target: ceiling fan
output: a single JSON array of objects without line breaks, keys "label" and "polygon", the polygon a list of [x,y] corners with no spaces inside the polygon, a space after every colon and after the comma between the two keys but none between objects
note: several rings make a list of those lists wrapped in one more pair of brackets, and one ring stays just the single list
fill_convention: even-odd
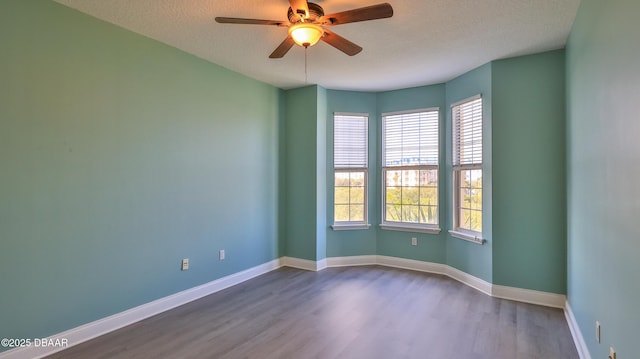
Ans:
[{"label": "ceiling fan", "polygon": [[214,18],[219,23],[267,25],[272,25],[290,28],[287,38],[271,53],[270,58],[282,58],[291,48],[295,43],[306,48],[313,45],[321,40],[350,56],[355,55],[362,51],[361,47],[325,28],[326,27],[362,21],[388,18],[393,15],[393,10],[390,4],[384,3],[326,15],[320,5],[304,0],[289,0],[290,6],[288,10],[288,21],[267,20],[221,17]]}]

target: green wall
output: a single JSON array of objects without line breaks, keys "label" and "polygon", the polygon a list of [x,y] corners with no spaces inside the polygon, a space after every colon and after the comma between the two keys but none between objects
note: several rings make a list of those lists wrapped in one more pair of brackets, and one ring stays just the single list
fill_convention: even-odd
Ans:
[{"label": "green wall", "polygon": [[[567,162],[568,252],[568,299],[593,358],[606,358],[610,344],[614,346],[619,358],[636,358],[640,352],[638,341],[640,290],[639,271],[640,235],[637,225],[640,214],[640,143],[640,120],[638,116],[638,95],[640,91],[640,74],[638,63],[640,56],[640,24],[636,16],[640,13],[640,2],[633,0],[616,0],[612,1],[582,0],[567,46]],[[593,330],[596,320],[601,322],[602,340],[600,344],[594,340]]]},{"label": "green wall", "polygon": [[315,260],[321,260],[327,257],[327,198],[327,140],[327,90],[317,85],[317,99],[318,103],[316,117],[317,118],[316,129],[317,133],[316,138],[317,149],[316,147],[316,204],[317,208],[316,215],[316,253]]},{"label": "green wall", "polygon": [[323,126],[326,126],[325,119],[318,116],[327,111],[320,107],[326,106],[326,90],[318,86],[309,86],[302,88],[294,89],[285,91],[285,147],[286,227],[285,252],[287,256],[315,261],[325,257],[326,249],[318,248],[327,243],[325,237],[326,227],[326,177],[324,172],[318,172],[326,166],[326,153]]},{"label": "green wall", "polygon": [[[446,257],[446,231],[448,227],[446,220],[446,214],[447,210],[445,192],[447,182],[443,180],[445,176],[444,153],[440,152],[440,173],[441,178],[439,192],[440,200],[439,215],[441,232],[437,234],[428,234],[378,229],[377,246],[378,254],[437,263],[445,263]],[[440,144],[445,143],[445,136],[444,125],[446,121],[445,100],[445,84],[436,84],[438,85],[425,86],[378,93],[377,100],[377,121],[381,124],[381,115],[385,113],[430,108],[435,107],[440,109]],[[382,184],[377,186],[376,199],[377,207],[381,217],[382,199]],[[377,177],[381,178],[382,174],[380,170],[382,162],[381,148],[377,148],[376,154],[379,159],[377,166]],[[381,143],[382,137],[380,124],[376,143]],[[411,237],[418,238],[418,246],[411,246]]]},{"label": "green wall", "polygon": [[[483,221],[482,225],[485,244],[481,245],[456,238],[447,233],[446,263],[458,269],[488,282],[492,282],[492,248],[493,244],[492,227],[493,220],[492,215],[492,109],[493,102],[492,89],[492,64],[488,63],[467,73],[462,75],[446,84],[446,138],[452,139],[451,104],[479,94],[483,97]],[[453,197],[452,189],[453,183],[452,174],[452,148],[451,139],[446,144],[446,161],[447,185],[446,197],[450,202]],[[450,229],[453,222],[453,209],[446,210],[448,227],[445,229]]]},{"label": "green wall", "polygon": [[565,62],[564,49],[528,56],[496,61],[492,65],[492,92],[494,101],[492,106],[493,222],[493,283],[562,294],[566,293],[566,246],[565,165]]},{"label": "green wall", "polygon": [[[492,62],[442,84],[375,93],[329,90],[315,86],[283,91],[49,1],[8,0],[0,3],[0,33],[2,81],[0,88],[0,214],[0,277],[5,285],[0,300],[0,337],[31,337],[51,335],[286,255],[315,261],[330,257],[377,254],[447,264],[495,284],[565,293],[565,197],[562,51]],[[634,141],[601,145],[602,153],[594,153],[590,146],[596,135],[609,130],[583,108],[603,110],[585,99],[600,96],[603,103],[615,101],[594,89],[593,83],[610,81],[603,70],[623,58],[604,60],[598,52],[613,45],[586,42],[585,18],[595,17],[595,4],[586,4],[572,38],[569,64],[568,208],[579,208],[569,218],[569,290],[581,327],[588,328],[596,316],[603,324],[620,316],[601,295],[597,301],[583,298],[596,290],[582,278],[591,276],[618,290],[617,268],[595,273],[587,264],[638,251],[627,222],[615,230],[614,247],[603,250],[594,238],[608,237],[608,210],[585,204],[587,183],[623,190],[635,177],[599,178],[585,162],[619,154]],[[441,142],[446,144],[440,158],[440,235],[380,230],[380,117],[382,113],[434,107],[441,108]],[[484,99],[484,236],[488,242],[482,246],[451,237],[447,231],[451,226],[451,103],[481,93]],[[332,231],[333,218],[333,112],[369,113],[369,224],[369,230]],[[522,183],[537,173],[536,187],[520,199]],[[191,270],[179,271],[180,258],[191,258]],[[638,207],[620,194],[617,198],[636,214]],[[597,203],[609,204],[606,192],[598,192]],[[217,260],[218,249],[227,251],[226,261]],[[622,122],[624,113],[608,112],[612,118]],[[611,84],[609,93],[627,94]],[[414,236],[419,238],[417,248],[409,243]],[[623,260],[615,264],[638,269]],[[588,247],[581,242],[585,235],[591,241]],[[621,325],[614,329],[621,333],[629,327]],[[523,156],[527,161],[513,165]]]},{"label": "green wall", "polygon": [[[0,4],[0,228],[0,282],[0,337],[31,338],[51,335],[278,258],[278,187],[280,90],[229,71],[195,57],[49,1],[3,0]],[[191,269],[179,271],[181,258],[191,259]],[[227,260],[218,261],[218,249],[226,249]]]},{"label": "green wall", "polygon": [[[332,168],[332,116],[334,112],[356,112],[375,113],[375,118],[370,117],[370,156],[370,170],[369,207],[371,228],[367,230],[343,231],[327,231],[328,257],[375,254],[447,264],[494,284],[566,294],[566,258],[565,145],[564,50],[543,53],[496,61],[482,66],[443,84],[376,93],[337,91],[329,90],[327,118],[327,168]],[[381,139],[380,119],[382,113],[436,107],[441,109],[441,143],[445,144],[441,154],[440,221],[442,232],[438,235],[384,230],[379,228],[381,201],[380,143]],[[487,242],[479,245],[452,237],[448,232],[452,224],[451,111],[451,104],[478,94],[483,96],[484,128],[484,197],[483,235]],[[327,173],[327,224],[333,222],[333,196],[332,173]],[[418,247],[411,246],[410,238],[418,237]]]},{"label": "green wall", "polygon": [[[327,90],[326,133],[326,187],[327,200],[326,221],[327,226],[326,241],[327,257],[334,257],[364,255],[373,255],[377,253],[376,240],[376,229],[380,217],[376,200],[379,186],[377,167],[377,140],[378,124],[376,94],[372,93],[332,90]],[[333,131],[334,127],[333,118],[335,112],[364,113],[369,115],[369,156],[368,217],[371,227],[366,230],[333,231],[330,227],[334,221],[334,215],[333,200],[334,196],[333,149]]]},{"label": "green wall", "polygon": [[[378,227],[381,219],[381,203],[382,193],[380,179],[381,151],[378,144],[381,143],[381,113],[437,107],[441,109],[441,126],[444,126],[444,84],[375,93],[329,90],[327,109],[327,169],[333,169],[333,116],[334,112],[363,113],[369,114],[369,186],[368,190],[369,200],[368,206],[370,229],[364,230],[334,231],[330,229],[327,234],[327,249],[329,257],[378,254],[439,263],[445,263],[445,236],[443,231],[440,235],[383,230]],[[333,223],[333,172],[329,171],[327,175],[327,222],[329,226]],[[411,246],[411,237],[418,237],[418,247]],[[444,205],[440,210],[440,217],[445,218]],[[441,154],[441,166],[444,166],[444,154]],[[441,133],[441,141],[444,141],[444,129]],[[441,188],[441,197],[445,189]]]}]

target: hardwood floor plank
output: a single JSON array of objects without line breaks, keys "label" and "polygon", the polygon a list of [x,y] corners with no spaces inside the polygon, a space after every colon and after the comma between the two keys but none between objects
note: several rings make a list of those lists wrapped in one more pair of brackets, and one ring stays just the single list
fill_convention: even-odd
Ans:
[{"label": "hardwood floor plank", "polygon": [[246,358],[266,359],[295,358],[404,358],[523,359],[548,357],[569,359],[579,358],[561,310],[493,298],[444,276],[376,266],[328,268],[318,273],[289,268],[282,268],[84,343],[55,354],[48,358],[221,358],[225,359]]}]

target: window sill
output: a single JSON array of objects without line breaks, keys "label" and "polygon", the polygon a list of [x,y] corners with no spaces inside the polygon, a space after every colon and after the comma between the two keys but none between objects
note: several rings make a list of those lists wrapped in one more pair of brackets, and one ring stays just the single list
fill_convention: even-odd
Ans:
[{"label": "window sill", "polygon": [[485,239],[481,238],[474,234],[458,231],[452,230],[447,231],[454,237],[460,239],[471,242],[476,244],[483,245],[486,241]]},{"label": "window sill", "polygon": [[369,224],[335,224],[331,226],[332,230],[336,231],[351,230],[364,230],[369,229],[371,225]]},{"label": "window sill", "polygon": [[413,226],[408,224],[391,224],[385,223],[379,225],[381,229],[386,230],[400,231],[409,232],[415,232],[433,234],[438,234],[441,232],[441,228],[436,227]]}]

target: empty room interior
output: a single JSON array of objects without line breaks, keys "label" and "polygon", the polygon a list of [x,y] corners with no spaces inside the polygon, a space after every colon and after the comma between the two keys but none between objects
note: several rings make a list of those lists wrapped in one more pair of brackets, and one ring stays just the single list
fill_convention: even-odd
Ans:
[{"label": "empty room interior", "polygon": [[[640,119],[637,109],[640,89],[640,2],[635,0],[459,0],[319,1],[143,0],[1,0],[0,17],[0,358],[130,358],[134,357],[231,358],[639,358],[640,304],[640,230],[633,225],[640,217]],[[298,40],[296,30],[318,33],[316,39]]]}]

